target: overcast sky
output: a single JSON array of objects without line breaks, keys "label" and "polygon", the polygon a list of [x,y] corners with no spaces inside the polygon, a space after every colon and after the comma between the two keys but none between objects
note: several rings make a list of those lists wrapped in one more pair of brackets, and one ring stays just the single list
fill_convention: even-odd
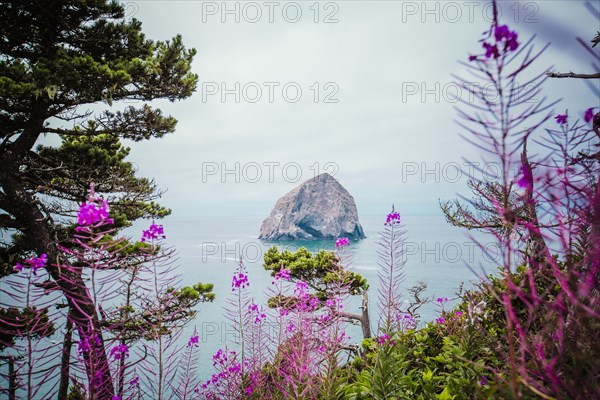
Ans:
[{"label": "overcast sky", "polygon": [[[409,2],[405,1],[265,2],[138,1],[127,3],[128,16],[141,20],[148,38],[163,41],[181,33],[186,46],[198,49],[192,68],[201,78],[196,94],[178,103],[156,102],[163,110],[179,119],[176,133],[160,140],[132,144],[131,160],[137,164],[141,175],[155,178],[158,185],[168,191],[161,203],[174,209],[174,215],[240,215],[267,216],[278,198],[303,181],[320,172],[331,172],[354,197],[361,215],[386,214],[392,202],[403,213],[439,213],[438,198],[449,199],[465,191],[465,179],[457,178],[456,166],[463,164],[462,157],[479,160],[479,152],[460,138],[451,93],[457,93],[453,74],[466,75],[458,61],[480,51],[480,35],[489,25],[491,10],[487,2]],[[537,33],[536,49],[551,41],[552,45],[533,68],[538,72],[553,64],[556,71],[592,72],[591,57],[575,40],[578,35],[588,41],[599,28],[599,20],[585,7],[585,1],[503,2],[502,22],[517,30],[521,42]],[[600,105],[598,98],[582,81],[565,79],[549,80],[543,89],[548,97],[565,99],[557,111],[568,108],[572,115],[580,117],[586,108]]]}]

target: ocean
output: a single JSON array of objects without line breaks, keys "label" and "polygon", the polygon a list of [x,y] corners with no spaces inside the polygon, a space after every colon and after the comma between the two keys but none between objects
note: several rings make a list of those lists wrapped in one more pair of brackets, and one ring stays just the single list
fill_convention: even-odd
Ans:
[{"label": "ocean", "polygon": [[[269,247],[273,246],[294,251],[303,246],[314,252],[322,249],[333,250],[335,246],[334,241],[301,241],[265,242],[257,238],[263,217],[181,217],[171,216],[160,222],[165,228],[166,243],[177,250],[177,263],[182,285],[191,285],[198,282],[209,282],[214,284],[215,302],[199,304],[197,318],[186,327],[180,340],[185,341],[197,330],[201,363],[200,370],[203,379],[208,379],[213,371],[211,357],[220,348],[224,347],[234,334],[228,326],[224,311],[227,299],[231,293],[231,279],[241,257],[248,272],[250,283],[250,293],[258,304],[264,304],[268,297],[265,292],[273,280],[262,265],[262,256]],[[421,280],[428,284],[426,294],[433,300],[420,310],[422,324],[433,320],[439,310],[434,301],[438,297],[450,298],[449,307],[456,302],[458,288],[462,285],[468,289],[484,273],[493,272],[501,262],[495,255],[493,240],[480,234],[476,237],[486,252],[462,229],[448,225],[440,211],[440,215],[402,215],[402,224],[406,232],[405,271],[404,291]],[[376,328],[378,319],[377,314],[378,269],[377,256],[378,234],[384,226],[385,216],[374,216],[368,215],[359,217],[367,238],[359,241],[352,241],[347,251],[350,255],[348,268],[364,276],[369,282],[371,325]],[[360,327],[351,325],[348,330],[352,342],[361,343]],[[359,312],[360,299],[355,297],[347,304],[348,312]],[[135,237],[145,226],[138,222],[126,232]]]},{"label": "ocean", "polygon": [[[225,315],[224,308],[231,295],[232,276],[241,258],[247,270],[250,282],[249,293],[257,304],[265,304],[268,297],[267,292],[273,280],[262,265],[263,254],[272,246],[294,251],[303,246],[314,252],[321,250],[335,250],[335,240],[312,241],[265,242],[257,238],[263,218],[259,216],[193,217],[170,216],[157,223],[163,224],[166,238],[162,245],[172,247],[177,251],[174,262],[181,286],[192,285],[198,282],[214,284],[215,302],[197,305],[197,317],[184,328],[177,340],[177,346],[184,347],[195,330],[199,338],[198,348],[199,374],[203,381],[209,379],[214,370],[212,364],[212,357],[218,350],[226,346],[235,349],[231,342],[236,337]],[[419,310],[421,325],[433,320],[440,310],[435,301],[436,297],[446,297],[450,300],[447,307],[452,307],[458,300],[456,294],[459,287],[464,284],[465,289],[471,287],[482,274],[492,272],[501,264],[492,239],[481,234],[477,235],[478,244],[461,229],[449,225],[441,214],[437,215],[402,215],[402,224],[405,231],[405,278],[400,297],[408,299],[407,289],[422,280],[427,284],[426,295],[432,300]],[[351,241],[351,245],[344,250],[348,261],[347,268],[364,276],[369,283],[371,326],[375,331],[379,319],[377,314],[378,280],[378,262],[377,258],[378,234],[384,227],[385,216],[364,215],[359,217],[367,238],[359,241]],[[150,221],[136,221],[133,226],[126,229],[124,235],[137,239],[141,237],[142,230],[148,227]],[[361,327],[350,324],[347,329],[350,343],[360,343],[362,339]],[[354,296],[345,304],[346,312],[359,312],[360,298]],[[60,327],[57,334],[47,339],[56,345],[62,340]],[[54,381],[45,384],[50,391]],[[62,327],[62,320],[58,320],[57,325]],[[486,251],[481,250],[480,243]]]}]

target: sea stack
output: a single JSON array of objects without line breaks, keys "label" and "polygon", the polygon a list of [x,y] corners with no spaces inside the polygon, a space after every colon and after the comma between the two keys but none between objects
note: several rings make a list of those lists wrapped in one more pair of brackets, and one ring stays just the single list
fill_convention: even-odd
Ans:
[{"label": "sea stack", "polygon": [[328,173],[323,173],[301,184],[279,199],[270,214],[263,222],[260,232],[259,239],[270,240],[311,240],[334,239],[340,237],[347,237],[353,239],[361,239],[365,238],[363,229],[359,222],[357,210],[354,199],[340,183]]}]

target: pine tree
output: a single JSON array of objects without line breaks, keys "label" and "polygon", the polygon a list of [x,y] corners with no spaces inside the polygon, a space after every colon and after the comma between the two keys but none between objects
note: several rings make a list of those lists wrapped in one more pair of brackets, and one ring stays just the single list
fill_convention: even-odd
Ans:
[{"label": "pine tree", "polygon": [[[87,291],[83,277],[57,268],[66,258],[57,245],[68,245],[67,238],[73,230],[72,222],[80,203],[85,201],[90,182],[95,182],[96,193],[104,195],[112,204],[111,215],[117,228],[125,226],[138,217],[163,217],[170,212],[152,201],[161,195],[151,179],[136,177],[134,167],[124,160],[130,150],[121,144],[121,138],[136,141],[159,138],[175,130],[176,120],[146,103],[156,99],[180,100],[189,97],[196,87],[198,77],[189,70],[195,50],[184,48],[180,35],[164,42],[148,40],[141,31],[141,22],[135,19],[126,20],[124,7],[115,1],[45,1],[31,2],[0,2],[0,156],[0,231],[6,240],[0,243],[0,276],[10,275],[16,262],[34,254],[48,254],[47,270],[66,301],[74,328],[83,337],[90,337],[101,329],[95,306]],[[108,370],[105,349],[101,348],[96,371],[104,371],[99,398],[110,398],[113,394],[113,383]],[[48,135],[57,135],[62,143],[58,146],[40,145],[40,140]]]}]

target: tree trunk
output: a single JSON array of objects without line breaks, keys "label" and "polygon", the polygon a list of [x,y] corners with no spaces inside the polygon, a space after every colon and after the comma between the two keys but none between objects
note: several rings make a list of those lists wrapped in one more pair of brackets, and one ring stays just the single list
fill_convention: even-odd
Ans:
[{"label": "tree trunk", "polygon": [[370,321],[368,307],[368,292],[364,291],[362,295],[362,306],[361,304],[362,313],[358,314],[342,312],[340,314],[342,317],[358,321],[360,322],[363,334],[364,339],[370,338],[372,337],[370,325]]},{"label": "tree trunk", "polygon": [[66,326],[66,330],[65,335],[63,341],[63,348],[61,362],[61,371],[59,388],[58,395],[58,400],[67,400],[70,380],[70,362],[72,343],[72,336],[73,326],[70,314],[67,319]]},{"label": "tree trunk", "polygon": [[[102,336],[101,329],[95,306],[81,274],[77,274],[60,267],[60,254],[51,224],[40,210],[36,199],[27,191],[19,180],[7,170],[2,170],[0,174],[0,182],[6,196],[11,199],[11,213],[20,222],[23,231],[27,236],[38,254],[46,253],[49,261],[46,269],[66,298],[70,309],[69,314],[74,325],[77,329],[80,338],[87,338],[94,346],[93,351],[84,353],[84,359],[89,381],[96,394],[92,400],[99,399],[110,399],[114,394],[113,384]],[[62,374],[69,374],[69,370],[63,370]],[[18,165],[18,163],[2,163],[7,164]]]},{"label": "tree trunk", "polygon": [[363,293],[362,304],[361,309],[362,307],[362,316],[361,325],[363,333],[363,338],[371,338],[371,331],[369,313],[369,303],[368,292],[365,290]]}]

